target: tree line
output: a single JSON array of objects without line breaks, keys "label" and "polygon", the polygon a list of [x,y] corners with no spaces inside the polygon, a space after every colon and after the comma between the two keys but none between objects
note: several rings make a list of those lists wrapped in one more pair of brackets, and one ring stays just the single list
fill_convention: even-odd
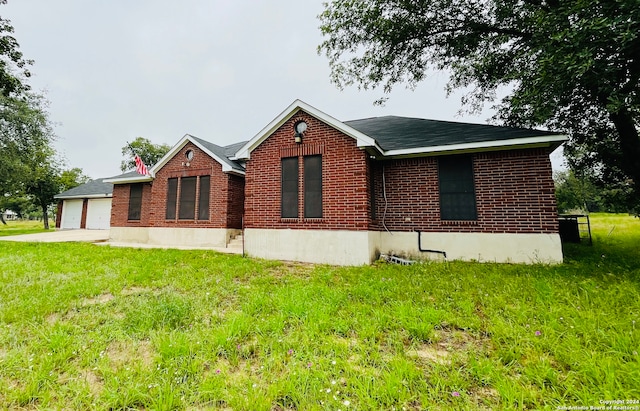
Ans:
[{"label": "tree line", "polygon": [[[9,20],[0,17],[0,222],[6,225],[1,212],[9,209],[15,212],[21,217],[36,210],[40,213],[44,222],[44,228],[48,229],[50,207],[54,202],[54,195],[88,181],[88,177],[78,168],[67,168],[64,162],[54,148],[53,143],[56,138],[47,108],[48,102],[43,93],[33,91],[28,82],[33,61],[24,57],[14,36],[14,29]],[[0,5],[6,4],[6,0],[0,0]]]}]

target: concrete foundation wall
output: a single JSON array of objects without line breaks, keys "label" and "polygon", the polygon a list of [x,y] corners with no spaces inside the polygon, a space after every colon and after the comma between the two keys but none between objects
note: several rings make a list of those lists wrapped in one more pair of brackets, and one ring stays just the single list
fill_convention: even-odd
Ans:
[{"label": "concrete foundation wall", "polygon": [[[422,232],[421,237],[421,248],[446,252],[446,260],[453,260],[510,263],[562,263],[563,259],[562,249],[559,234],[532,234],[486,233],[452,233]],[[443,259],[443,254],[432,252],[420,252],[418,248],[418,232],[379,232],[378,248],[381,253],[398,255],[413,259]]]},{"label": "concrete foundation wall", "polygon": [[111,227],[109,241],[120,243],[136,243],[158,245],[169,245],[200,247],[226,247],[231,238],[241,233],[241,230],[236,229],[214,228],[175,228],[153,227]]},{"label": "concrete foundation wall", "polygon": [[304,230],[282,229],[244,229],[245,252],[249,255],[260,258],[282,260],[339,265],[361,265],[368,264],[376,259],[375,252],[370,247],[370,232],[366,231],[331,230]]},{"label": "concrete foundation wall", "polygon": [[[416,260],[444,260],[442,253],[418,251],[418,232],[392,232],[329,230],[255,229],[245,229],[245,250],[248,255],[261,258],[341,265],[359,265],[372,263],[381,254],[393,254]],[[510,263],[549,263],[554,264],[563,262],[562,248],[558,234],[515,234],[493,233],[429,233],[421,233],[421,248],[446,252],[446,260],[453,260]]]}]

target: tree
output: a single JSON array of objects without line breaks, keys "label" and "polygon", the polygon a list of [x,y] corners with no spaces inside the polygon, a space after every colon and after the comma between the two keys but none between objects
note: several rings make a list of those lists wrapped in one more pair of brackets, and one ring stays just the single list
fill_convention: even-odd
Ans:
[{"label": "tree", "polygon": [[42,153],[49,152],[50,146],[54,138],[53,129],[49,121],[46,109],[46,101],[43,96],[29,93],[18,99],[0,95],[0,195],[4,195],[19,191],[31,175],[33,163],[42,159]]},{"label": "tree", "polygon": [[41,210],[43,219],[44,229],[49,229],[49,206],[55,202],[54,196],[61,192],[61,184],[58,170],[56,166],[50,158],[46,158],[38,164],[37,163],[25,185],[25,192],[30,195],[34,204]]},{"label": "tree", "polygon": [[141,137],[137,137],[135,140],[122,148],[122,153],[125,158],[121,163],[121,171],[124,172],[135,168],[135,156],[138,154],[146,166],[149,167],[156,163],[169,151],[171,147],[165,144],[154,144],[148,139]]},{"label": "tree", "polygon": [[640,211],[632,201],[631,192],[628,185],[614,185],[600,186],[598,180],[594,180],[592,176],[578,174],[571,170],[567,170],[554,173],[555,190],[558,208],[559,212],[564,213],[576,210],[583,212],[611,212],[618,213],[625,212],[637,214]]},{"label": "tree", "polygon": [[463,104],[471,110],[477,110],[485,104],[496,100],[497,92],[507,90],[508,95],[494,105],[498,112],[495,119],[514,126],[550,128],[570,135],[566,154],[587,153],[586,157],[575,156],[575,166],[588,167],[602,179],[630,180],[637,196],[640,190],[640,139],[638,132],[640,117],[640,8],[637,1],[597,0],[466,0],[453,2],[449,0],[332,0],[320,16],[322,34],[327,37],[317,49],[328,57],[333,81],[340,87],[356,84],[363,89],[381,87],[388,94],[399,82],[415,87],[433,68],[450,72],[449,91],[459,88],[470,90],[463,99]]},{"label": "tree", "polygon": [[[18,96],[29,90],[29,86],[23,81],[31,75],[28,68],[34,61],[25,59],[19,49],[19,44],[13,36],[14,29],[9,20],[0,18],[0,95],[7,97]],[[6,4],[6,0],[0,0],[0,4]]]},{"label": "tree", "polygon": [[89,176],[86,176],[81,168],[70,168],[72,169],[63,170],[59,177],[61,188],[60,186],[60,191],[66,191],[70,189],[78,186],[82,184],[86,183],[91,180]]}]

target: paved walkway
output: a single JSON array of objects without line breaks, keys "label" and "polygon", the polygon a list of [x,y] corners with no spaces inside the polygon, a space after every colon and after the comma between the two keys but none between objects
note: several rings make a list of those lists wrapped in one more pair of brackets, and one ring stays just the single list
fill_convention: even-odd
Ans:
[{"label": "paved walkway", "polygon": [[109,230],[88,230],[82,229],[80,230],[52,230],[48,232],[8,236],[0,236],[0,241],[36,242],[88,242],[95,243],[108,241],[109,237]]},{"label": "paved walkway", "polygon": [[242,254],[242,248],[235,245],[226,248],[212,247],[193,247],[178,245],[160,245],[137,243],[129,243],[109,242],[109,230],[91,230],[80,229],[76,230],[58,230],[41,233],[10,236],[0,236],[0,241],[35,242],[83,242],[96,243],[100,245],[109,245],[115,247],[148,248],[192,249],[214,250],[223,253],[238,254]]}]

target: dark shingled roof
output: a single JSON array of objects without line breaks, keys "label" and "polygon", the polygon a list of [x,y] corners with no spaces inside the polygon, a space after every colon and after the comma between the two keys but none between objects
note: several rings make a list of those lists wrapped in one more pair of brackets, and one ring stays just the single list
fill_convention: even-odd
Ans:
[{"label": "dark shingled roof", "polygon": [[107,180],[115,179],[128,178],[139,177],[143,177],[142,175],[137,172],[138,171],[132,170],[134,171],[129,171],[122,174],[106,178],[104,179]]},{"label": "dark shingled roof", "polygon": [[112,195],[113,189],[113,184],[104,182],[104,178],[100,179],[92,180],[86,183],[66,191],[53,197],[57,199],[95,197],[101,196],[108,197]]},{"label": "dark shingled roof", "polygon": [[245,170],[243,166],[239,163],[235,161],[229,159],[229,157],[233,156],[237,150],[246,142],[242,143],[237,143],[224,147],[219,146],[191,135],[189,135],[189,139],[190,138],[196,141],[218,157],[227,164],[232,167],[233,170],[244,172]]},{"label": "dark shingled roof", "polygon": [[376,140],[380,147],[384,150],[397,150],[485,142],[531,137],[558,135],[557,133],[519,128],[432,120],[393,116],[384,116],[357,120],[345,121],[344,123]]}]

